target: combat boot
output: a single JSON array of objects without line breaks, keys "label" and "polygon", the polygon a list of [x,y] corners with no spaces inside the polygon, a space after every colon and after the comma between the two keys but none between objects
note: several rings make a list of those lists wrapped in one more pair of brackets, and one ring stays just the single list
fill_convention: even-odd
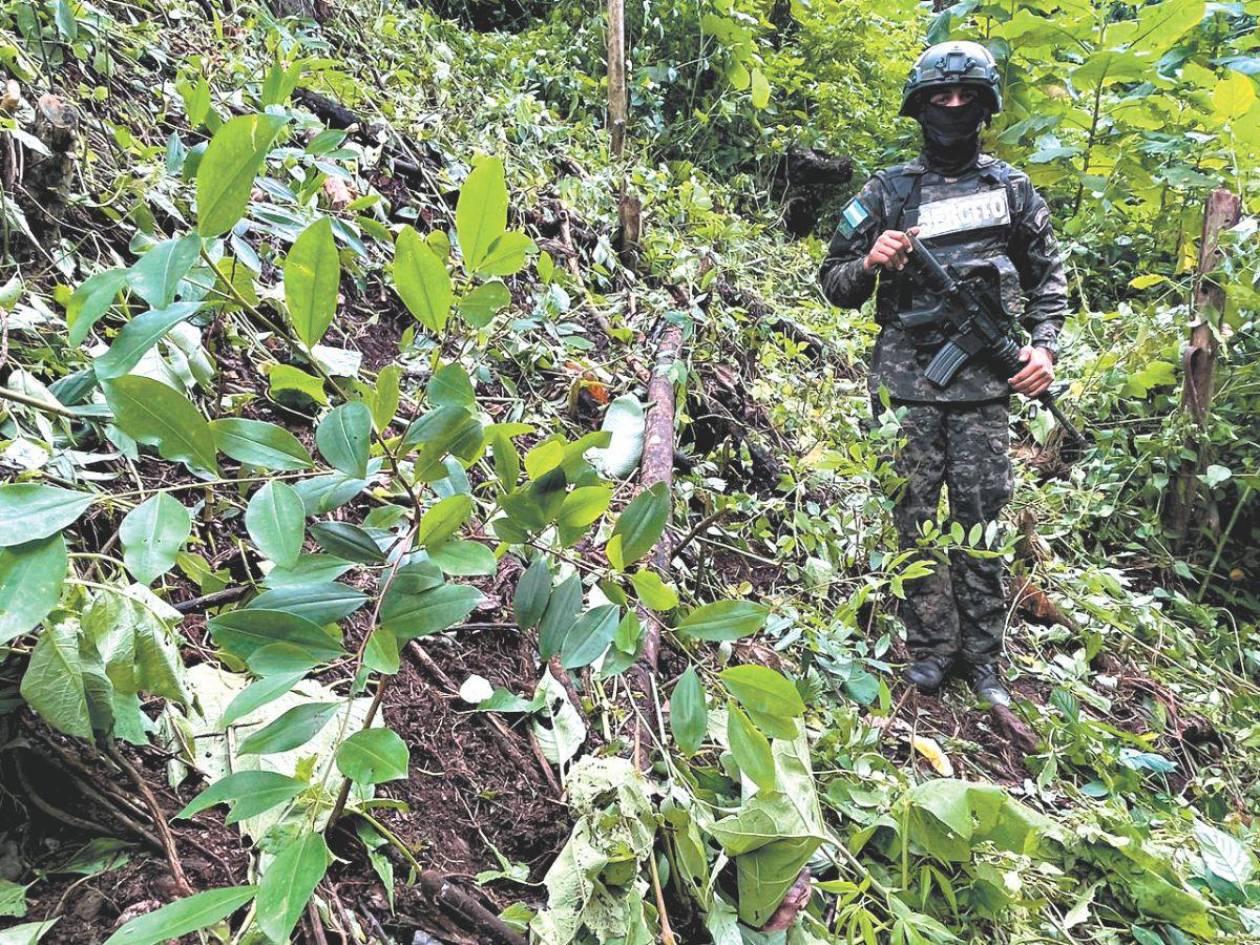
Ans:
[{"label": "combat boot", "polygon": [[995,662],[975,663],[969,667],[968,676],[971,687],[980,699],[993,705],[1010,706],[1010,694],[1000,678]]},{"label": "combat boot", "polygon": [[929,694],[933,693],[940,688],[953,662],[950,658],[937,655],[929,655],[914,660],[905,670],[904,678],[922,692]]}]

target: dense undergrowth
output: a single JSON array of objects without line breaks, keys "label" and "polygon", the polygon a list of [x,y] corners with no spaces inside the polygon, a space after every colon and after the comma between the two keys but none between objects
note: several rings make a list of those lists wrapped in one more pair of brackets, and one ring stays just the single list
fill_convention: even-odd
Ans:
[{"label": "dense undergrowth", "polygon": [[[961,3],[934,15],[911,3],[730,0],[629,4],[631,131],[625,160],[610,161],[604,127],[604,11],[600,3],[239,4],[0,2],[0,60],[11,78],[0,106],[4,263],[0,363],[0,943],[208,941],[500,942],[521,931],[544,943],[749,942],[1179,942],[1260,940],[1254,823],[1260,738],[1255,221],[1244,213],[1210,279],[1225,289],[1214,402],[1201,429],[1178,404],[1204,198],[1217,185],[1248,195],[1260,146],[1256,4]],[[1004,527],[969,535],[943,521],[916,552],[896,553],[888,522],[896,413],[871,409],[862,362],[876,329],[865,313],[828,309],[813,280],[834,207],[872,170],[912,153],[916,127],[894,117],[903,73],[925,38],[982,37],[1002,62],[1008,107],[988,136],[994,152],[1027,168],[1052,205],[1074,288],[1063,359],[1064,400],[1094,441],[1083,457],[1065,456],[1052,420],[1024,406],[1014,419],[1019,485]],[[897,599],[939,552],[958,546],[1012,561],[1010,658],[1015,727],[957,692],[926,699],[901,687]],[[679,395],[673,490],[636,488],[649,380],[669,326],[683,328],[683,357],[666,367]],[[786,171],[793,148],[851,157],[851,185],[803,185]],[[787,932],[759,932],[807,866],[813,896]],[[622,181],[643,203],[643,231],[633,271],[617,223]],[[817,217],[813,237],[790,239],[781,216],[793,200]],[[660,670],[634,688],[651,626],[663,627]],[[1185,529],[1170,529],[1169,503],[1179,481],[1196,485]]]}]

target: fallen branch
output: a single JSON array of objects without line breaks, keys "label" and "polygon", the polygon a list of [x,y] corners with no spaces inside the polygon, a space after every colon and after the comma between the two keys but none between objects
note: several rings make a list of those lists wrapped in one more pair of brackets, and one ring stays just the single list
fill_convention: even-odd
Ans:
[{"label": "fallen branch", "polygon": [[770,305],[754,294],[738,287],[723,278],[714,281],[714,290],[724,303],[744,310],[757,321],[765,324],[772,330],[797,343],[814,362],[834,361],[841,365],[844,376],[852,376],[850,365],[821,337],[793,321],[782,316]]},{"label": "fallen branch", "polygon": [[420,873],[419,884],[424,894],[451,917],[459,925],[467,932],[479,934],[479,940],[487,945],[526,945],[526,939],[469,895],[451,883],[446,876],[431,870],[425,870]]},{"label": "fallen branch", "polygon": [[[675,398],[671,369],[681,353],[683,336],[681,327],[671,322],[663,330],[658,344],[654,371],[648,385],[648,409],[645,427],[645,437],[640,469],[640,488],[645,489],[662,482],[672,501],[672,484],[675,446],[674,436]],[[625,675],[637,712],[637,721],[634,739],[634,757],[637,768],[645,772],[650,765],[650,753],[643,748],[651,743],[656,714],[653,696],[655,674],[659,663],[660,622],[641,608],[638,613],[644,624],[644,641],[642,654]],[[672,543],[667,529],[647,556],[649,564],[664,580],[672,557]]]},{"label": "fallen branch", "polygon": [[155,796],[141,774],[111,740],[107,744],[107,754],[131,779],[144,800],[149,810],[170,867],[174,884],[181,895],[187,896],[192,894],[193,890],[185,874],[169,825]]},{"label": "fallen branch", "polygon": [[238,600],[246,595],[252,588],[248,585],[239,585],[174,604],[174,609],[182,614],[197,613],[212,607]]},{"label": "fallen branch", "polygon": [[1069,615],[1065,614],[1049,596],[1046,591],[1035,584],[1031,577],[1015,579],[1015,591],[1012,596],[1017,610],[1027,619],[1033,622],[1047,626],[1057,624],[1064,626],[1074,631],[1078,630],[1077,624]]},{"label": "fallen branch", "polygon": [[1035,752],[1038,744],[1037,737],[1028,727],[1008,706],[998,705],[992,705],[991,714],[1011,745],[1025,755]]}]

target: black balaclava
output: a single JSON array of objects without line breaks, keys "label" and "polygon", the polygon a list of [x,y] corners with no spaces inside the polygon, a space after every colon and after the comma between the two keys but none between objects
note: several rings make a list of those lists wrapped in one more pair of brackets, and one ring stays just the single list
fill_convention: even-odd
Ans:
[{"label": "black balaclava", "polygon": [[924,153],[932,169],[951,175],[962,171],[972,164],[979,155],[980,143],[980,126],[989,116],[989,109],[978,98],[965,105],[957,106],[942,106],[925,102],[916,116],[922,128],[924,139]]}]

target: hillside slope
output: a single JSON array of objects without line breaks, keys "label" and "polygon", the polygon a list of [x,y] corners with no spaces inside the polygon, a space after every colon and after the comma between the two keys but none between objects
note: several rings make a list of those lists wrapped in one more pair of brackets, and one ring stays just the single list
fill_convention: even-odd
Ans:
[{"label": "hillside slope", "polygon": [[[630,13],[631,124],[625,158],[608,156],[601,5],[149,3],[0,2],[5,259],[0,364],[0,944],[205,941],[650,943],[1260,941],[1253,824],[1260,697],[1256,676],[1255,240],[1249,217],[1225,235],[1216,402],[1201,432],[1177,403],[1202,204],[1208,188],[1255,182],[1254,4],[1219,10],[1168,0],[1130,16],[1085,4],[1029,4],[1017,14],[962,6],[931,20],[913,4],[669,3]],[[1012,160],[1029,157],[1064,233],[1075,303],[1062,363],[1071,411],[1093,438],[1083,457],[1069,454],[1048,416],[1024,404],[1013,423],[1019,485],[1003,528],[972,536],[948,525],[899,554],[889,524],[897,414],[871,408],[863,363],[876,329],[868,314],[825,306],[814,278],[835,208],[871,170],[910,152],[915,130],[893,120],[901,76],[923,35],[952,31],[1021,48],[1007,63],[1012,105],[991,145]],[[1011,561],[1009,652],[1015,711],[987,712],[957,686],[932,699],[905,689],[898,599],[938,554],[959,547]],[[1113,36],[1063,60],[1040,32],[1053,16],[1062,29],[1110,23]],[[1077,107],[1095,77],[1094,122],[1049,124],[1056,74]],[[787,168],[804,147],[834,158],[825,180],[806,183]],[[1196,483],[1180,535],[1166,524],[1171,482]],[[622,229],[622,194],[641,202],[641,235]],[[1125,55],[1162,71],[1144,84]],[[1118,85],[1089,62],[1120,61]]]}]

